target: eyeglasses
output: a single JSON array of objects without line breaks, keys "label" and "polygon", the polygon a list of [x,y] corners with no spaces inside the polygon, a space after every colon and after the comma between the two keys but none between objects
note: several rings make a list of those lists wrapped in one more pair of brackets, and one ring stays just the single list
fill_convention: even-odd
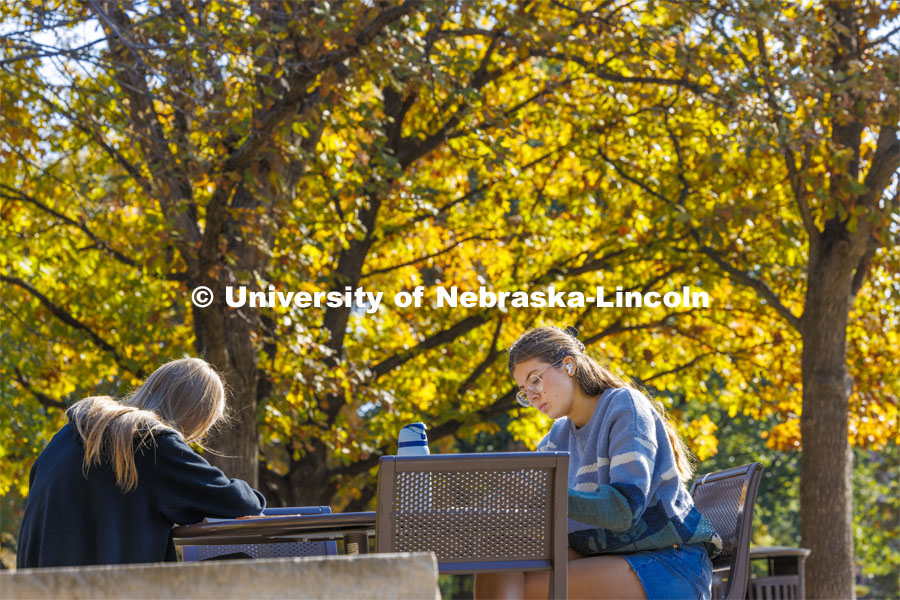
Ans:
[{"label": "eyeglasses", "polygon": [[524,390],[519,390],[516,394],[516,401],[522,406],[527,408],[531,406],[531,402],[527,394],[540,394],[543,390],[543,382],[541,375],[548,369],[558,366],[563,361],[560,361],[541,370],[531,375],[527,380]]}]

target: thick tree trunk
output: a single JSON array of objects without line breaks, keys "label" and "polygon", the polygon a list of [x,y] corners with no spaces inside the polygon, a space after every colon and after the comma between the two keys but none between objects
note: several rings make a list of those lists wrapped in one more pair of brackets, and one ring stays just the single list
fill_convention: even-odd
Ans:
[{"label": "thick tree trunk", "polygon": [[224,288],[217,289],[211,286],[216,295],[216,301],[211,307],[194,309],[196,341],[198,353],[217,368],[225,380],[228,405],[229,422],[213,431],[206,445],[213,451],[206,454],[206,458],[225,472],[228,476],[243,479],[256,488],[258,484],[257,469],[259,454],[257,423],[257,396],[258,370],[256,349],[251,337],[251,326],[258,321],[254,309],[229,309],[224,303]]},{"label": "thick tree trunk", "polygon": [[330,451],[325,444],[317,441],[313,451],[301,457],[300,461],[292,461],[288,477],[290,502],[294,505],[330,505],[333,497],[337,490],[337,485],[331,482],[328,461]]},{"label": "thick tree trunk", "polygon": [[[257,414],[259,395],[258,344],[262,327],[258,309],[249,307],[229,308],[226,302],[226,286],[237,286],[248,283],[237,279],[236,273],[266,273],[267,263],[257,244],[261,243],[271,248],[272,227],[261,227],[257,239],[251,239],[231,213],[225,211],[222,203],[211,205],[207,209],[207,239],[209,247],[200,251],[200,283],[214,290],[215,300],[211,306],[194,309],[196,345],[199,353],[216,367],[224,376],[227,390],[229,422],[213,432],[209,441],[210,453],[209,460],[230,476],[246,480],[252,487],[258,487],[259,441]],[[246,187],[241,186],[236,191],[229,208],[251,214],[262,204]],[[224,254],[219,248],[220,235],[227,244]],[[229,267],[225,254],[235,259],[234,267]],[[261,160],[261,171],[268,166]]]},{"label": "thick tree trunk", "polygon": [[802,321],[803,348],[802,353],[803,394],[801,424],[802,446],[800,500],[801,543],[812,551],[806,565],[806,591],[810,598],[854,598],[851,473],[852,458],[848,437],[848,402],[853,384],[846,366],[846,329],[852,301],[851,286],[855,267],[861,254],[843,239],[843,226],[833,221],[826,227],[819,247],[811,250],[818,255],[811,256],[805,309]]}]

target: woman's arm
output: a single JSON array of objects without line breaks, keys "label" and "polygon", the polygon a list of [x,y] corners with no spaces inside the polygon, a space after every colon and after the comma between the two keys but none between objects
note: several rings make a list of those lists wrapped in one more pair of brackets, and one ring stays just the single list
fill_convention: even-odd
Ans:
[{"label": "woman's arm", "polygon": [[625,388],[616,391],[610,399],[611,404],[607,417],[609,424],[608,449],[598,449],[598,466],[608,459],[610,484],[598,485],[595,489],[583,489],[590,486],[579,485],[569,490],[568,501],[569,517],[585,523],[616,532],[627,531],[639,521],[646,508],[657,459],[657,444],[655,440],[656,423],[652,407],[647,399],[635,391]]},{"label": "woman's arm", "polygon": [[[197,523],[206,517],[231,518],[261,514],[266,505],[264,497],[242,480],[229,478],[219,469],[211,465],[202,457],[191,449],[176,433],[157,435],[154,462],[153,500],[155,508],[167,519],[178,524]],[[152,456],[155,450],[148,450]]]}]

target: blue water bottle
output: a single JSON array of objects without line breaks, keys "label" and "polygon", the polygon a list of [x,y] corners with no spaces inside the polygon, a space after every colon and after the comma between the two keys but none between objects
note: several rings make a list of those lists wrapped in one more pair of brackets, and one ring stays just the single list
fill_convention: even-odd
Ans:
[{"label": "blue water bottle", "polygon": [[398,438],[398,450],[397,454],[401,456],[406,455],[426,455],[430,454],[426,433],[425,434],[426,427],[424,423],[416,422],[404,426],[400,431]]}]

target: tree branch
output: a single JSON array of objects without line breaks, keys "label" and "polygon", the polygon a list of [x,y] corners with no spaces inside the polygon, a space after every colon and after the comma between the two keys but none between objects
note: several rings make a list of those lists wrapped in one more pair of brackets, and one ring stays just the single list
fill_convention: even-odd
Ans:
[{"label": "tree branch", "polygon": [[[476,421],[480,422],[519,407],[515,400],[515,396],[518,390],[518,387],[511,387],[508,391],[504,393],[497,398],[490,404],[472,413],[466,415],[466,421]],[[456,433],[460,427],[466,424],[464,420],[454,418],[430,429],[428,434],[431,442]]]},{"label": "tree branch", "polygon": [[774,308],[792,327],[799,331],[801,326],[801,320],[782,304],[779,298],[764,281],[755,278],[739,270],[724,260],[713,248],[704,245],[700,247],[700,251],[704,254],[729,275],[731,279],[735,282],[754,289],[758,295]]},{"label": "tree branch", "polygon": [[597,154],[613,167],[614,170],[622,177],[628,181],[636,185],[648,194],[658,199],[667,204],[671,204],[671,201],[663,195],[645,184],[644,182],[624,172],[624,171],[619,164],[608,157],[598,145],[596,149]]},{"label": "tree branch", "polygon": [[[775,293],[761,280],[752,277],[730,265],[715,249],[702,243],[700,233],[692,226],[688,226],[689,231],[698,245],[699,251],[711,259],[736,282],[754,289],[760,297],[764,299],[791,325],[798,330],[800,326],[800,318],[795,315],[786,307],[782,303]],[[677,205],[674,202],[637,179],[627,174],[614,162],[605,155],[598,146],[597,153],[605,160],[624,178],[633,183],[654,197],[669,205]],[[680,197],[684,197],[684,189]]]},{"label": "tree branch", "polygon": [[[29,284],[18,278],[0,274],[0,280],[25,290],[33,296],[57,318],[73,328],[82,331],[101,349],[112,354],[118,363],[122,364],[124,360],[114,347],[104,340],[93,330],[42,294]],[[128,367],[128,370],[134,373],[140,378],[144,378],[147,374],[140,368]]]},{"label": "tree branch", "polygon": [[714,350],[709,352],[699,354],[691,360],[683,364],[668,370],[656,373],[646,378],[636,378],[639,382],[644,383],[649,382],[657,378],[677,373],[690,368],[704,358],[718,353]]},{"label": "tree branch", "polygon": [[871,207],[875,206],[893,176],[900,167],[900,140],[897,136],[898,128],[894,125],[885,125],[880,129],[875,152],[871,165],[865,178],[864,184],[868,189],[861,200],[866,206]]},{"label": "tree branch", "polygon": [[370,271],[361,275],[360,280],[379,274],[385,273],[408,266],[410,266],[446,253],[463,244],[469,241],[493,241],[497,239],[495,238],[474,235],[454,242],[448,246],[436,252],[407,261],[406,262]]},{"label": "tree branch", "polygon": [[[165,133],[146,79],[146,73],[152,73],[140,55],[139,48],[125,34],[133,25],[125,10],[115,3],[107,3],[108,14],[99,1],[89,1],[90,9],[104,25],[110,53],[120,59],[112,76],[128,94],[131,118],[141,135],[137,138],[141,141],[150,171],[160,181],[159,185],[173,195],[176,201],[180,199],[174,192],[184,192],[183,178],[172,169],[178,163],[171,154]],[[199,225],[188,210],[175,206],[178,213],[171,215],[173,203],[166,192],[158,196],[162,212],[172,218],[187,244],[180,247],[182,257],[189,266],[196,268],[192,248],[200,239]],[[131,56],[135,65],[128,65],[127,56]]]},{"label": "tree branch", "polygon": [[[449,132],[460,123],[466,111],[461,108],[447,119],[443,120],[442,113],[450,107],[445,104],[436,111],[439,119],[441,119],[441,126],[433,132],[426,135],[424,139],[418,142],[412,142],[418,138],[414,135],[402,139],[402,147],[396,154],[397,160],[404,169],[418,159],[432,151],[446,139]],[[468,87],[478,91],[484,86],[516,68],[522,61],[514,63],[504,68],[499,67],[492,71],[488,71],[489,61],[495,49],[496,43],[502,33],[501,28],[486,51],[478,67],[469,80]]]},{"label": "tree branch", "polygon": [[597,65],[592,64],[583,58],[545,50],[534,50],[531,55],[539,57],[572,62],[581,66],[590,73],[606,81],[631,84],[649,84],[673,86],[685,88],[699,95],[704,95],[710,93],[707,88],[695,82],[690,81],[684,76],[678,79],[662,77],[627,76],[609,71]]},{"label": "tree branch", "polygon": [[263,145],[267,143],[273,132],[290,116],[296,113],[310,95],[306,90],[309,84],[323,72],[356,55],[389,25],[424,6],[417,2],[405,2],[382,11],[354,37],[354,42],[350,45],[327,52],[313,62],[304,64],[288,81],[289,90],[285,96],[258,118],[259,124],[230,155],[224,163],[223,172],[237,172],[247,166]]},{"label": "tree branch", "polygon": [[454,340],[489,321],[486,310],[484,313],[467,317],[448,328],[433,334],[425,339],[415,346],[399,354],[390,357],[375,365],[372,369],[373,375],[370,380],[374,381],[391,370],[400,366],[429,349]]},{"label": "tree branch", "polygon": [[855,298],[865,281],[871,267],[872,261],[877,251],[877,248],[869,248],[862,256],[855,270],[851,286],[851,298]]},{"label": "tree branch", "polygon": [[61,401],[52,398],[34,388],[31,384],[24,376],[18,366],[14,367],[16,379],[21,386],[43,405],[49,408],[67,409],[69,405]]},{"label": "tree branch", "polygon": [[[35,198],[5,184],[0,183],[0,188],[7,192],[0,192],[0,196],[14,201],[19,200],[26,202],[55,217],[64,223],[77,228],[87,235],[91,240],[96,248],[108,254],[120,262],[143,272],[141,264],[137,261],[126,256],[119,251],[113,248],[106,242],[100,239],[83,223],[75,220],[51,208]],[[183,273],[167,274],[164,279],[168,281],[185,281],[188,277]]]},{"label": "tree branch", "polygon": [[497,343],[502,329],[503,319],[502,315],[497,319],[497,324],[492,338],[489,351],[484,358],[469,375],[464,382],[459,385],[457,389],[456,395],[461,398],[477,380],[486,372],[488,368],[496,359],[499,354],[497,347]]},{"label": "tree branch", "polygon": [[[435,212],[426,214],[420,214],[407,221],[412,224],[421,222],[428,219],[432,219],[439,215],[444,213],[453,207],[469,200],[490,188],[492,182],[486,182],[454,199],[449,201],[438,207]],[[524,171],[542,162],[556,153],[568,147],[568,145],[557,149],[552,150],[518,168],[520,171]],[[382,240],[399,232],[404,230],[399,227],[395,227],[391,228],[385,227],[382,237]]]},{"label": "tree branch", "polygon": [[771,66],[763,33],[761,29],[757,26],[755,33],[758,51],[762,61],[762,72],[765,91],[765,100],[771,112],[771,117],[777,128],[780,136],[779,144],[788,173],[789,181],[798,210],[805,228],[810,238],[812,247],[818,244],[821,233],[816,227],[809,208],[805,186],[803,180],[805,173],[798,172],[796,165],[796,158],[788,143],[790,132],[784,112],[777,102],[771,78]]}]

